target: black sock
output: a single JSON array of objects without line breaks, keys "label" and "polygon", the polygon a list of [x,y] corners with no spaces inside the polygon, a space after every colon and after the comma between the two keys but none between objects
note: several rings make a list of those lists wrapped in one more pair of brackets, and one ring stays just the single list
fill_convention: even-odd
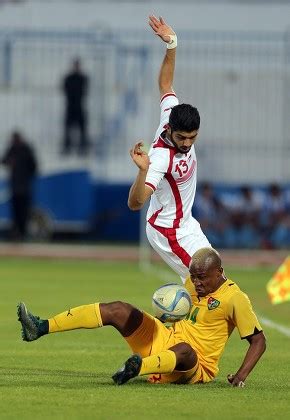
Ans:
[{"label": "black sock", "polygon": [[48,334],[49,330],[49,324],[48,320],[41,320],[39,324],[39,331],[41,336],[47,334]]}]

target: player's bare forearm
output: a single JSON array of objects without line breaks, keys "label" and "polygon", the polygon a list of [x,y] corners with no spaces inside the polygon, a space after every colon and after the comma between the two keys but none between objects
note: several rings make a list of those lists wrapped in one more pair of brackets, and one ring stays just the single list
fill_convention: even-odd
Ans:
[{"label": "player's bare forearm", "polygon": [[174,74],[175,66],[176,48],[172,49],[167,49],[166,52],[165,56],[163,60],[159,74],[159,88],[160,94],[161,96],[168,92],[170,92],[173,90],[173,86]]},{"label": "player's bare forearm", "polygon": [[176,51],[177,39],[176,35],[174,31],[165,21],[162,17],[157,18],[152,14],[149,18],[149,24],[153,31],[163,42],[167,43],[167,47],[171,42],[171,46],[167,48],[165,56],[162,63],[159,75],[159,87],[161,96],[168,92],[172,91],[173,87],[172,88],[173,82],[175,65]]},{"label": "player's bare forearm", "polygon": [[135,181],[131,187],[129,193],[128,201],[128,205],[131,210],[140,210],[151,194],[152,190],[148,187],[145,186],[145,182],[150,163],[148,155],[143,149],[143,142],[139,140],[133,147],[130,151],[130,155],[133,161],[139,169],[138,174]]},{"label": "player's bare forearm", "polygon": [[143,206],[147,199],[145,192],[145,181],[147,173],[147,170],[145,170],[139,169],[139,171],[137,177],[135,181],[131,187],[129,192],[128,203],[128,207],[132,210],[140,210]]},{"label": "player's bare forearm", "polygon": [[266,340],[263,331],[249,338],[250,345],[247,352],[243,362],[241,366],[237,372],[233,375],[229,375],[228,378],[229,382],[234,386],[243,386],[245,380],[252,370],[264,352],[266,348]]}]

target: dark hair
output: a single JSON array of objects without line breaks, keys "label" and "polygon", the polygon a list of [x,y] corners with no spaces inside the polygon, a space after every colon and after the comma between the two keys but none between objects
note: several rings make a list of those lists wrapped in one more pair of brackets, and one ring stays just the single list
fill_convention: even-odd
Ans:
[{"label": "dark hair", "polygon": [[191,132],[199,129],[200,123],[200,117],[198,109],[189,104],[180,104],[173,107],[169,119],[169,124],[173,132],[174,131],[178,131]]}]

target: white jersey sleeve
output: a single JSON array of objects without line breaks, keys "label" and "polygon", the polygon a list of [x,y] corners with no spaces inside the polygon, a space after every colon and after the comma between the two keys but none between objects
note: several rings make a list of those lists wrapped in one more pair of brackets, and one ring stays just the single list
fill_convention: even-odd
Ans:
[{"label": "white jersey sleeve", "polygon": [[145,184],[152,188],[154,192],[157,189],[158,185],[163,178],[168,169],[170,156],[167,149],[157,148],[159,149],[151,149],[149,153],[150,164],[148,172],[146,178]]},{"label": "white jersey sleeve", "polygon": [[155,140],[152,145],[149,152],[150,166],[147,175],[145,183],[155,191],[158,185],[163,178],[168,169],[169,165],[170,158],[168,149],[161,148],[156,146],[158,142],[160,136],[166,129],[169,119],[170,114],[173,107],[179,103],[178,99],[174,92],[171,92],[164,94],[160,101],[160,123],[155,135]]},{"label": "white jersey sleeve", "polygon": [[169,92],[171,93],[167,93],[161,98],[160,103],[161,112],[160,117],[160,123],[159,128],[163,128],[164,130],[164,126],[168,123],[170,114],[172,109],[174,106],[179,104],[178,98],[176,96],[174,92]]}]

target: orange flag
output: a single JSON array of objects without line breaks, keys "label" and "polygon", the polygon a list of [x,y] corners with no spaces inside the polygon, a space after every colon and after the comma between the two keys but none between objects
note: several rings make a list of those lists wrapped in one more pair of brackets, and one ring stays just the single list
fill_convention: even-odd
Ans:
[{"label": "orange flag", "polygon": [[281,303],[286,301],[290,301],[290,257],[287,257],[286,259],[273,276],[270,280],[267,285],[267,290],[272,304],[276,304]]}]

